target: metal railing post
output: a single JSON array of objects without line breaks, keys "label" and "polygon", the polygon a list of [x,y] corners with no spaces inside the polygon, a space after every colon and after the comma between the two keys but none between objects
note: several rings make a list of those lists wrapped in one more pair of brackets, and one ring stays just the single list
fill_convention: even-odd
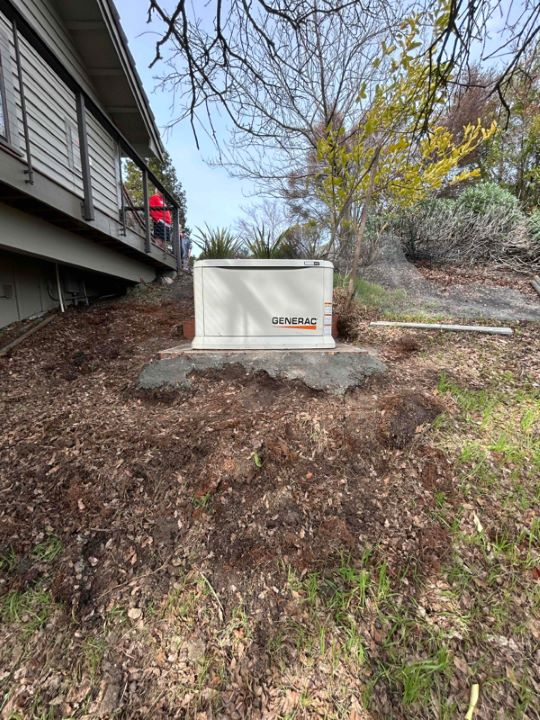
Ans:
[{"label": "metal railing post", "polygon": [[118,145],[119,155],[118,159],[119,169],[119,180],[120,202],[120,220],[122,225],[121,232],[123,236],[127,236],[126,221],[125,194],[124,188],[123,177],[122,159],[119,146]]},{"label": "metal railing post", "polygon": [[145,167],[142,171],[143,183],[143,197],[144,209],[145,231],[145,253],[151,253],[151,238],[150,215],[149,201],[148,178],[148,172]]},{"label": "metal railing post", "polygon": [[172,230],[173,234],[173,240],[172,242],[174,255],[176,260],[176,268],[178,272],[182,267],[182,244],[180,238],[179,215],[179,208],[175,205],[173,208],[173,226]]},{"label": "metal railing post", "polygon": [[86,117],[85,98],[83,92],[79,91],[76,95],[77,113],[77,120],[79,140],[81,164],[84,197],[83,204],[83,220],[92,221],[95,217],[92,193],[92,185],[87,134]]},{"label": "metal railing post", "polygon": [[18,30],[16,20],[13,18],[12,23],[15,58],[20,94],[20,101],[26,156],[27,168],[24,172],[28,175],[26,181],[29,185],[34,183],[32,162],[30,140],[24,88],[23,75],[21,60],[18,37]]}]

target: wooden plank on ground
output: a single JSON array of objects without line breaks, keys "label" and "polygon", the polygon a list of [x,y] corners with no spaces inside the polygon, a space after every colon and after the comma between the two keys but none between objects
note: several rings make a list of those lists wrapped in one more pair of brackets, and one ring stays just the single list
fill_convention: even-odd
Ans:
[{"label": "wooden plank on ground", "polygon": [[8,352],[16,347],[26,339],[36,332],[40,329],[44,327],[52,321],[56,317],[56,313],[52,313],[40,322],[34,325],[22,334],[9,343],[5,346],[0,349],[0,357],[8,353]]}]

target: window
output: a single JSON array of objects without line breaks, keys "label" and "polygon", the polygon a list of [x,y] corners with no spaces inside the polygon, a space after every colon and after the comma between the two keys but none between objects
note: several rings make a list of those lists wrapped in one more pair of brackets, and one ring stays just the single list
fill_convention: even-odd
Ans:
[{"label": "window", "polygon": [[19,152],[18,127],[16,108],[16,100],[13,83],[14,73],[14,69],[11,54],[11,48],[9,38],[4,29],[0,26],[0,143],[3,145],[9,145],[12,150]]},{"label": "window", "polygon": [[4,78],[4,69],[2,61],[2,50],[0,47],[0,137],[6,141],[9,139],[8,115],[7,110],[7,103],[6,90]]},{"label": "window", "polygon": [[68,164],[71,170],[77,174],[82,175],[79,137],[77,125],[66,118],[65,122],[67,138],[68,160]]}]

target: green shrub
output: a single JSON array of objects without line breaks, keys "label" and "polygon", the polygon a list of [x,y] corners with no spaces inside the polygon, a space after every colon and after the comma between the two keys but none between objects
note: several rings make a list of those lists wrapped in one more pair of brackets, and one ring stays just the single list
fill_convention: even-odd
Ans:
[{"label": "green shrub", "polygon": [[195,245],[199,247],[201,251],[198,259],[231,259],[239,257],[243,254],[241,242],[227,228],[211,228],[206,225],[205,229],[197,228],[193,238]]},{"label": "green shrub", "polygon": [[479,182],[464,189],[459,195],[457,199],[457,205],[459,209],[473,212],[473,213],[482,215],[494,210],[498,211],[502,210],[509,215],[520,214],[520,206],[518,198],[506,189],[493,182]]},{"label": "green shrub", "polygon": [[278,238],[273,239],[271,233],[263,226],[256,229],[253,237],[246,242],[247,250],[250,257],[257,259],[290,259],[298,256],[296,249],[285,233],[281,234]]},{"label": "green shrub", "polygon": [[531,214],[528,219],[527,223],[530,236],[534,243],[540,244],[540,209],[535,209]]},{"label": "green shrub", "polygon": [[435,261],[475,264],[488,262],[531,262],[536,257],[526,216],[522,211],[518,199],[505,189],[491,182],[481,182],[464,189],[456,199],[446,198],[429,198],[413,207],[396,213],[392,222],[392,231],[401,239],[406,255],[414,259],[423,258]]}]

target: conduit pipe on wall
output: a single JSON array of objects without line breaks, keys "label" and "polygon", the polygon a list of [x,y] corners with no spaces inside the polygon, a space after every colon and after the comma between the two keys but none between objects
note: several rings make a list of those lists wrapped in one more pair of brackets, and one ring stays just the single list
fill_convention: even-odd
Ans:
[{"label": "conduit pipe on wall", "polygon": [[62,292],[60,279],[59,268],[58,263],[56,263],[56,275],[57,285],[58,295],[60,306],[61,312],[64,313],[65,311]]}]

